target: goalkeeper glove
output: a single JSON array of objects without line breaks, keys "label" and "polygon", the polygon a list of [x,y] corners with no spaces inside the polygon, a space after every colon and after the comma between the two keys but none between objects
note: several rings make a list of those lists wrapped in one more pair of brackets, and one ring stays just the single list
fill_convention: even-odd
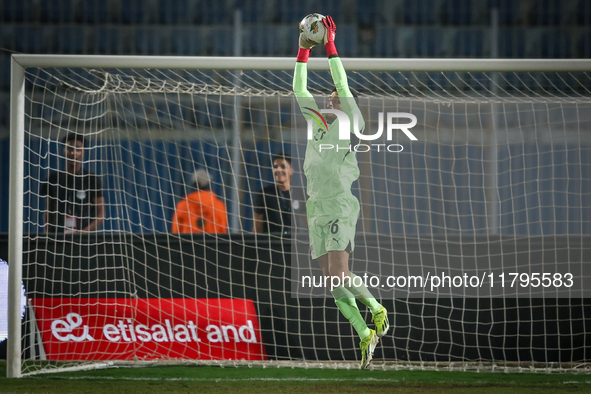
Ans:
[{"label": "goalkeeper glove", "polygon": [[326,29],[326,33],[324,38],[324,42],[328,57],[338,56],[337,50],[334,42],[336,34],[336,24],[331,16],[327,15],[322,21]]},{"label": "goalkeeper glove", "polygon": [[302,34],[300,34],[299,39],[299,49],[297,57],[297,61],[306,63],[307,62],[311,52],[311,50],[314,45],[307,40],[303,38]]}]

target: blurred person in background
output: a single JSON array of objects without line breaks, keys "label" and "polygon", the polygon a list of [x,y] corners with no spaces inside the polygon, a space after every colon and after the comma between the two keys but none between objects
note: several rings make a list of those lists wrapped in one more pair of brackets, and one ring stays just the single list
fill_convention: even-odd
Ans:
[{"label": "blurred person in background", "polygon": [[172,220],[172,233],[228,233],[228,224],[227,213],[225,205],[210,189],[211,183],[209,174],[204,170],[199,170],[194,173],[193,180],[193,185],[196,190],[188,195],[177,204],[175,213]]},{"label": "blurred person in background", "polygon": [[[290,233],[292,224],[291,178],[294,171],[291,165],[291,158],[288,154],[283,153],[273,156],[273,166],[274,184],[264,188],[253,198],[254,204],[254,233],[275,233],[286,234]],[[299,209],[299,202],[293,209]]]},{"label": "blurred person in background", "polygon": [[90,232],[98,230],[105,220],[105,203],[103,195],[101,178],[83,168],[83,162],[87,145],[83,136],[71,131],[63,140],[64,148],[63,153],[66,159],[65,171],[54,171],[49,174],[47,182],[42,185],[41,195],[46,197],[46,209],[43,217],[45,225],[45,231],[49,233],[75,233]]}]

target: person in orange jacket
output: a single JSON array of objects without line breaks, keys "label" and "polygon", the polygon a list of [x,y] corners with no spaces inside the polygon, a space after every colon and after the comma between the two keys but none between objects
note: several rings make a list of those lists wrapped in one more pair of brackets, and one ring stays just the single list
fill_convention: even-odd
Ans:
[{"label": "person in orange jacket", "polygon": [[195,186],[197,190],[189,194],[177,204],[175,213],[172,220],[172,233],[228,233],[228,224],[227,213],[225,205],[210,189],[210,178],[208,173],[203,170],[197,170],[194,175]]}]

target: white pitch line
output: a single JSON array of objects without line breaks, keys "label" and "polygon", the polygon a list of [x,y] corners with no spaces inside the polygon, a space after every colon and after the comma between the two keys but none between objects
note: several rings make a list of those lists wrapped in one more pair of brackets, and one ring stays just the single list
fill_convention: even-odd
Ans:
[{"label": "white pitch line", "polygon": [[[87,376],[70,377],[64,376],[52,376],[51,379],[78,380],[117,380],[140,381],[189,381],[212,382],[229,382],[258,381],[283,382],[287,381],[302,382],[339,382],[354,381],[365,382],[369,381],[376,382],[382,382],[401,383],[403,380],[393,379],[381,379],[368,377],[366,378],[299,378],[295,377],[291,378],[213,378],[153,378],[145,377],[141,378],[127,377],[115,377],[107,376],[103,377]],[[442,381],[438,383],[460,384],[464,383],[485,384],[490,383],[490,381]],[[591,379],[584,381],[573,381],[551,382],[543,382],[546,383],[575,384],[591,384]],[[43,377],[37,376],[29,379],[43,379]],[[503,383],[516,384],[520,382],[500,382]],[[413,381],[405,380],[403,381],[410,384]]]},{"label": "white pitch line", "polygon": [[[141,381],[200,381],[223,382],[259,381],[365,381],[388,382],[401,382],[401,380],[393,379],[359,378],[277,378],[199,378],[156,378],[144,377],[146,378],[121,377],[103,376],[105,377],[85,376],[72,377],[62,376],[51,376],[51,379],[78,380],[118,380]],[[43,379],[43,377],[37,376],[36,377],[32,377],[29,379]]]}]

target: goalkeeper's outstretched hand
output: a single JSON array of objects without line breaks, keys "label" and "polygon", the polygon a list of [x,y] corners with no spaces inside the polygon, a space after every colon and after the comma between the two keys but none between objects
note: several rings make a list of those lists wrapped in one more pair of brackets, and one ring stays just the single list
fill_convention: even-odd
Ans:
[{"label": "goalkeeper's outstretched hand", "polygon": [[312,49],[316,44],[304,38],[302,33],[300,33],[299,38],[299,43],[298,41],[299,46],[297,58],[297,62],[307,63],[309,57]]},{"label": "goalkeeper's outstretched hand", "polygon": [[316,44],[306,39],[304,39],[303,34],[300,33],[299,38],[299,48],[306,49],[312,49]]},{"label": "goalkeeper's outstretched hand", "polygon": [[337,50],[334,42],[336,34],[336,24],[331,16],[327,15],[322,21],[326,29],[326,33],[324,38],[324,42],[328,57],[330,58],[334,56],[338,56]]},{"label": "goalkeeper's outstretched hand", "polygon": [[324,43],[325,45],[330,42],[334,42],[336,34],[336,24],[331,16],[327,15],[322,21],[324,25],[326,28],[326,33],[324,39]]}]

